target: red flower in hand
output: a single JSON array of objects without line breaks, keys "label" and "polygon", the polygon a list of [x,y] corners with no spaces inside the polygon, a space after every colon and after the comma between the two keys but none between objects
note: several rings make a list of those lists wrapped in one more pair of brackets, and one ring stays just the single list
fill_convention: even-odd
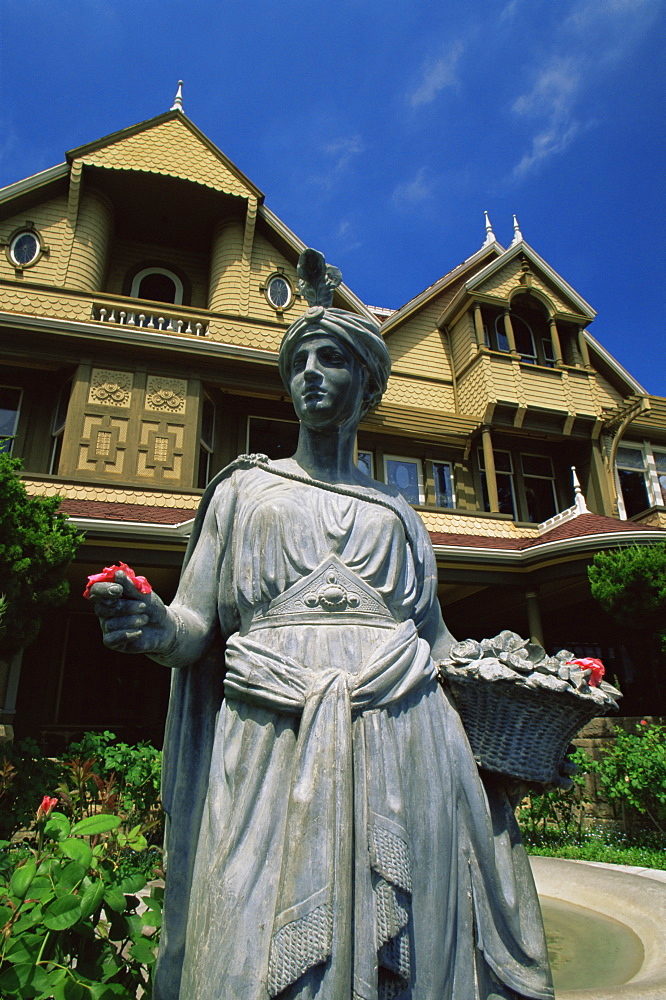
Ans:
[{"label": "red flower in hand", "polygon": [[605,673],[605,668],[601,660],[594,658],[588,657],[568,661],[569,665],[574,664],[579,666],[584,670],[591,669],[591,673],[588,679],[588,685],[597,687]]},{"label": "red flower in hand", "polygon": [[37,811],[36,818],[38,822],[48,817],[59,800],[45,795]]},{"label": "red flower in hand", "polygon": [[88,582],[83,593],[84,598],[90,599],[91,595],[90,591],[93,584],[103,582],[115,582],[115,575],[117,571],[122,571],[140,592],[144,594],[148,594],[152,592],[152,587],[145,577],[141,576],[137,576],[131,567],[121,561],[119,564],[104,568],[103,572],[88,576]]}]

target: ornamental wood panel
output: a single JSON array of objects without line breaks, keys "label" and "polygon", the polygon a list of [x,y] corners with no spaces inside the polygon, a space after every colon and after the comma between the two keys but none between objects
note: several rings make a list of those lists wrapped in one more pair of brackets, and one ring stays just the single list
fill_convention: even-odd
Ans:
[{"label": "ornamental wood panel", "polygon": [[467,364],[478,353],[477,349],[475,329],[472,315],[467,311],[451,329],[451,340],[454,365],[456,372],[461,371]]},{"label": "ornamental wood panel", "polygon": [[434,410],[440,409],[446,412],[453,412],[455,408],[453,388],[451,384],[445,384],[440,382],[421,380],[393,375],[389,380],[386,392],[383,398],[384,402],[413,407],[421,407]]}]

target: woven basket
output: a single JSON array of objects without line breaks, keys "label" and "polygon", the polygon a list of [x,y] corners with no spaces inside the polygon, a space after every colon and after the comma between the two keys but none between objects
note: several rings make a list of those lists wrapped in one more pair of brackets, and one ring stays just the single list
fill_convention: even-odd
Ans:
[{"label": "woven basket", "polygon": [[604,714],[604,706],[573,692],[557,692],[528,688],[507,680],[485,681],[477,677],[453,676],[447,671],[444,678],[452,691],[476,761],[482,768],[528,781],[543,783],[557,782],[559,775],[559,767],[565,756],[568,745],[576,733],[595,716]]}]

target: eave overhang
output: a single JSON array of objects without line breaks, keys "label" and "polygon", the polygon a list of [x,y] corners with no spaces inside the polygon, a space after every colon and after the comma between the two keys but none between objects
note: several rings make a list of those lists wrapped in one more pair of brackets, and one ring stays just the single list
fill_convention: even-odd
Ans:
[{"label": "eave overhang", "polygon": [[571,556],[582,556],[607,549],[634,544],[657,544],[666,542],[666,532],[662,529],[643,529],[634,531],[624,530],[599,534],[591,534],[539,543],[524,549],[508,549],[480,546],[433,544],[433,549],[438,561],[475,564],[479,563],[518,568],[532,568],[536,565]]},{"label": "eave overhang", "polygon": [[29,330],[47,332],[70,337],[81,337],[105,343],[109,343],[174,350],[191,355],[239,359],[267,364],[276,365],[278,356],[277,352],[223,343],[202,338],[168,334],[160,332],[145,332],[122,325],[90,323],[0,311],[0,327],[9,326]]}]

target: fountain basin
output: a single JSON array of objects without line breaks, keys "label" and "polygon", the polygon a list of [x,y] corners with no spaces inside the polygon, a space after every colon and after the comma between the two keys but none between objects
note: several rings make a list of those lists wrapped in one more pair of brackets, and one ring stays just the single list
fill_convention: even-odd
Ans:
[{"label": "fountain basin", "polygon": [[549,944],[552,950],[557,1000],[666,1000],[666,882],[607,866],[555,858],[531,857],[532,869],[543,908]]}]

